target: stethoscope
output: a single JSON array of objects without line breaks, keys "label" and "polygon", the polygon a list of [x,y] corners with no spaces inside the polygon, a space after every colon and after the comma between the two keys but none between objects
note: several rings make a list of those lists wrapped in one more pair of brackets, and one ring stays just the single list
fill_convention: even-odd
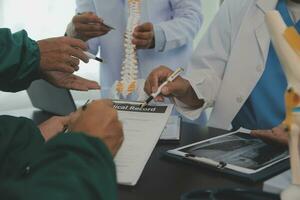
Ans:
[{"label": "stethoscope", "polygon": [[200,190],[196,190],[186,193],[181,196],[181,200],[280,200],[280,199],[279,195],[269,193],[258,190],[245,189],[241,189],[235,188],[237,189],[212,189]]}]

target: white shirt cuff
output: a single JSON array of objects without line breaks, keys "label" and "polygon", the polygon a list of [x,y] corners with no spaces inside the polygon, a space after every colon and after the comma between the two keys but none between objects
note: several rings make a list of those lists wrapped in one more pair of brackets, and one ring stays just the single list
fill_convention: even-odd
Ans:
[{"label": "white shirt cuff", "polygon": [[67,28],[66,32],[67,36],[71,37],[76,38],[75,26],[74,26],[72,22],[70,22],[67,27]]},{"label": "white shirt cuff", "polygon": [[155,45],[155,51],[159,52],[163,52],[165,48],[166,44],[166,37],[164,32],[162,28],[158,25],[154,25],[154,29]]},{"label": "white shirt cuff", "polygon": [[205,77],[203,76],[199,77],[198,76],[197,81],[195,78],[191,77],[183,77],[187,80],[188,80],[191,86],[196,94],[198,99],[203,99],[205,103],[203,106],[204,110],[205,109],[209,107],[212,107],[214,104],[214,98],[212,98],[212,96],[211,92],[208,88],[208,85],[206,84]]},{"label": "white shirt cuff", "polygon": [[173,101],[175,105],[176,110],[181,114],[187,118],[191,120],[195,120],[199,118],[202,112],[208,107],[204,97],[201,93],[197,88],[196,85],[198,84],[192,83],[194,82],[188,79],[189,78],[183,77],[186,79],[190,82],[191,86],[195,92],[198,98],[198,99],[202,99],[204,100],[204,104],[201,108],[195,109],[187,105],[179,100],[175,98],[173,98]]},{"label": "white shirt cuff", "polygon": [[176,110],[182,115],[187,118],[191,120],[195,120],[198,119],[205,108],[205,105],[202,107],[198,109],[194,109],[185,104],[179,100],[175,98],[173,98],[173,100]]}]

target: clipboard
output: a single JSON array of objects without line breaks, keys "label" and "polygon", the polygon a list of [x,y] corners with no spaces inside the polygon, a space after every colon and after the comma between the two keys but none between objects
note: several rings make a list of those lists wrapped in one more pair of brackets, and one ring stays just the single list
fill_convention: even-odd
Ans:
[{"label": "clipboard", "polygon": [[[269,156],[268,147],[272,150],[277,148],[260,140],[250,135],[249,132],[241,130],[236,131],[206,140],[198,142],[165,152],[162,156],[167,159],[171,159],[209,169],[231,177],[246,181],[255,182],[263,181],[272,177],[288,169],[289,169],[289,156],[287,147],[282,147],[282,154],[279,150],[274,153],[274,158],[272,157],[268,160],[264,158],[260,161],[254,162],[248,161],[244,163],[243,159],[248,156],[256,159],[255,155],[260,156],[256,152],[262,149],[267,151]],[[224,146],[229,149],[229,151],[221,154],[220,156],[214,156],[214,147],[218,150],[215,152],[222,152],[217,148],[222,148],[223,142],[230,141],[230,140],[237,141],[237,144],[232,143],[228,143],[230,146]],[[237,156],[236,152],[232,152],[230,149],[231,146],[239,144],[240,140],[241,140],[243,146],[236,151],[246,152],[244,153],[239,153],[242,155]],[[229,154],[234,154],[233,156]],[[232,157],[232,160],[229,159]]]},{"label": "clipboard", "polygon": [[151,105],[141,108],[141,102],[125,101],[119,100],[117,101],[113,101],[113,107],[117,110],[119,119],[123,123],[124,141],[120,149],[114,158],[116,168],[117,180],[118,184],[129,186],[135,186],[142,174],[147,162],[150,157],[152,152],[155,147],[172,111],[173,105],[171,104],[163,104]]}]

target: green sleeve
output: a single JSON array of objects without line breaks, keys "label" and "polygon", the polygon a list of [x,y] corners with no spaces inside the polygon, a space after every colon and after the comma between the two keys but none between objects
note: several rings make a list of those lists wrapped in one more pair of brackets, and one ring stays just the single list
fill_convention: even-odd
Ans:
[{"label": "green sleeve", "polygon": [[[54,200],[80,200],[85,199],[90,200],[94,199],[96,200],[117,199],[116,179],[114,162],[112,157],[106,146],[102,142],[97,139],[88,137],[79,133],[70,133],[66,134],[61,134],[45,144],[42,140],[33,140],[34,146],[26,150],[26,145],[18,150],[17,146],[23,146],[20,144],[14,144],[12,139],[10,145],[6,144],[6,149],[2,149],[2,165],[11,167],[0,167],[2,174],[0,177],[0,190],[1,198],[8,199],[29,200],[33,199]],[[27,122],[28,127],[32,127],[32,131],[23,127],[22,133],[13,134],[15,138],[18,134],[18,141],[23,141],[27,142],[32,137],[36,137],[38,130],[32,123]],[[5,156],[5,152],[17,148],[15,154]],[[31,132],[35,136],[29,136]],[[10,156],[17,156],[17,159]],[[2,136],[1,140],[6,139]],[[19,164],[15,164],[18,160]]]},{"label": "green sleeve", "polygon": [[31,154],[31,152],[36,152],[44,143],[44,139],[40,133],[39,129],[37,127],[33,122],[34,121],[24,118],[19,118],[8,116],[0,116],[0,179],[11,177],[12,173],[11,174],[11,169],[13,166],[14,171],[19,171],[23,169],[24,165],[23,161],[26,156]]},{"label": "green sleeve", "polygon": [[29,87],[31,82],[39,78],[39,74],[38,72],[40,60],[40,55],[39,48],[36,42],[30,39],[25,31],[21,31],[14,34],[11,33],[9,29],[0,28],[0,90],[5,91],[14,92],[19,91],[25,89]]},{"label": "green sleeve", "polygon": [[47,143],[39,156],[37,156],[31,166],[32,170],[26,177],[27,183],[31,187],[26,189],[28,191],[32,191],[31,188],[40,188],[34,192],[28,192],[28,199],[33,199],[34,197],[38,197],[37,199],[51,200],[78,199],[78,200],[85,199],[105,200],[116,199],[116,183],[115,168],[112,156],[104,144],[97,139],[88,137],[82,134],[74,133],[70,133],[66,134],[62,134]]}]

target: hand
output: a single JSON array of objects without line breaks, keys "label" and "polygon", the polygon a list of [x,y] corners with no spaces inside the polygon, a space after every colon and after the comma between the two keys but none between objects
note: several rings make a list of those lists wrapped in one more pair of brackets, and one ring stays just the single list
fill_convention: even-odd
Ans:
[{"label": "hand", "polygon": [[53,117],[39,125],[39,127],[40,131],[46,142],[58,134],[64,131],[67,126],[69,122],[70,118],[69,116],[64,116],[66,117]]},{"label": "hand", "polygon": [[70,131],[86,133],[89,136],[97,138],[103,141],[111,152],[113,156],[115,156],[123,141],[123,131],[122,126],[118,118],[117,111],[111,107],[113,106],[112,101],[106,100],[97,100],[99,101],[94,101],[86,106],[86,107],[79,110],[71,116],[72,120],[69,124],[69,129]]},{"label": "hand", "polygon": [[72,20],[72,22],[74,26],[76,36],[74,37],[82,39],[84,41],[86,41],[92,38],[104,35],[108,33],[111,29],[107,27],[103,24],[103,20],[98,17],[98,16],[91,12],[87,12],[79,15],[74,16]]},{"label": "hand", "polygon": [[251,131],[251,135],[256,137],[260,138],[269,142],[273,142],[284,145],[288,145],[288,134],[289,133],[285,132],[285,127],[284,125],[280,125],[280,126],[274,128],[270,130],[255,130]]},{"label": "hand", "polygon": [[154,29],[152,23],[145,23],[136,27],[133,33],[133,38],[132,43],[139,49],[150,49],[155,47]]},{"label": "hand", "polygon": [[48,71],[58,71],[72,73],[80,68],[78,66],[81,59],[86,63],[90,60],[83,52],[83,50],[87,50],[87,45],[83,41],[76,39],[65,37],[60,37],[58,38],[53,38],[37,41],[40,52],[40,72],[42,73]]},{"label": "hand", "polygon": [[91,81],[75,75],[74,74],[66,73],[55,71],[49,71],[42,74],[42,78],[47,81],[53,85],[57,87],[62,88],[77,90],[82,91],[95,90],[100,89],[100,87],[98,83],[94,81]]},{"label": "hand", "polygon": [[[157,96],[155,100],[158,101],[164,101],[164,97],[175,97],[179,100],[187,105],[196,108],[200,107],[204,104],[203,100],[199,100],[197,96],[191,86],[188,80],[184,79],[180,76],[173,80],[175,81],[169,83],[165,86],[162,88],[161,95]],[[147,94],[149,95],[152,93],[156,92],[159,86],[160,85],[174,72],[168,68],[164,66],[160,66],[152,71],[148,77],[145,83],[144,89]]]}]

